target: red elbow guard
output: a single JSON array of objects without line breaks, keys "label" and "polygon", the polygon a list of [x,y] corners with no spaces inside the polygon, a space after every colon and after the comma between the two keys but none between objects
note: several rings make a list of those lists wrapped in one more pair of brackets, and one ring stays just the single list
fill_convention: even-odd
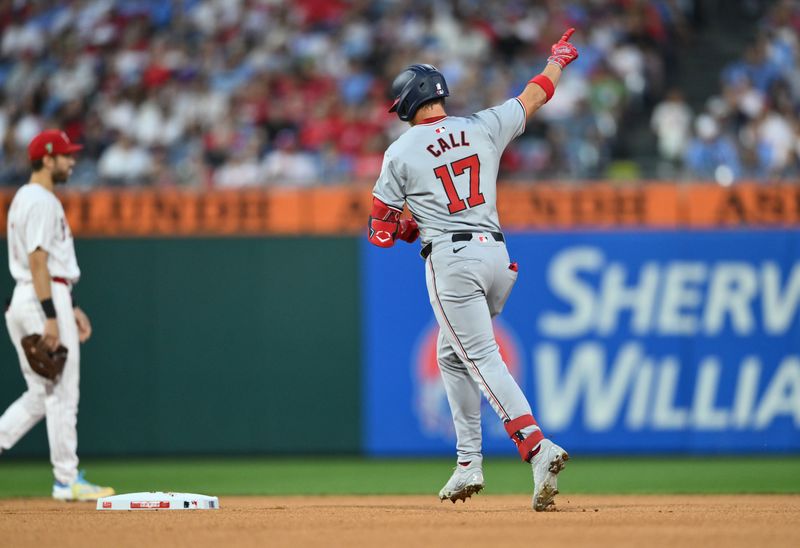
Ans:
[{"label": "red elbow guard", "polygon": [[373,205],[369,220],[369,227],[368,240],[375,245],[385,248],[392,247],[396,239],[399,226],[400,211],[391,208],[377,198],[373,198]]},{"label": "red elbow guard", "polygon": [[370,242],[377,246],[386,248],[394,246],[394,244],[398,226],[397,222],[390,222],[370,217],[369,228],[369,234],[368,238]]}]

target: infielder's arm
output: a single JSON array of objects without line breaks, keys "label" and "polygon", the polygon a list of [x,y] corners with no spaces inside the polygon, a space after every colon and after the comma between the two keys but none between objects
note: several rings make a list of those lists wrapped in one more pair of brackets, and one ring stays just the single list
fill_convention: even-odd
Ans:
[{"label": "infielder's arm", "polygon": [[42,305],[46,317],[44,328],[42,335],[45,343],[54,351],[60,344],[56,314],[52,299],[51,286],[51,277],[47,265],[48,253],[40,248],[38,248],[28,255],[28,260],[35,292]]},{"label": "infielder's arm", "polygon": [[560,79],[563,69],[578,57],[578,50],[568,41],[576,29],[570,28],[564,33],[559,41],[551,47],[551,55],[548,59],[546,67],[541,73],[530,80],[518,98],[526,110],[526,121],[530,120],[534,113],[551,98]]}]

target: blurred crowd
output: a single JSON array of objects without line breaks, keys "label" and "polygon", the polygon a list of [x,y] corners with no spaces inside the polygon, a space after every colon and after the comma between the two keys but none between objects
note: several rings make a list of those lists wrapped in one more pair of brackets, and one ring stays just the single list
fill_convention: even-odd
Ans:
[{"label": "blurred crowd", "polygon": [[688,37],[695,0],[486,0],[76,0],[59,2],[0,0],[0,184],[18,184],[28,178],[27,142],[44,127],[60,127],[85,147],[73,174],[73,185],[179,185],[203,188],[324,185],[345,182],[375,182],[386,146],[407,127],[388,111],[391,79],[410,62],[433,62],[446,76],[451,93],[446,106],[451,115],[467,115],[515,96],[543,66],[551,45],[570,25],[579,28],[573,38],[582,56],[566,71],[555,97],[504,154],[501,178],[528,181],[546,179],[582,180],[605,177],[618,152],[624,128],[633,116],[651,118],[662,159],[683,173],[717,177],[722,164],[734,178],[797,172],[797,1],[780,2],[761,24],[762,32],[742,60],[725,70],[721,94],[709,102],[707,112],[692,114],[679,92],[667,88],[677,68],[678,50]]},{"label": "blurred crowd", "polygon": [[[741,180],[775,181],[800,179],[800,83],[800,3],[796,0],[779,0],[772,4],[758,24],[756,37],[746,48],[741,58],[729,64],[720,75],[720,89],[709,93],[709,98],[701,111],[694,114],[678,89],[669,90],[665,100],[653,110],[652,127],[658,137],[658,152],[666,165],[686,177],[713,180],[725,185]],[[668,169],[667,174],[676,172]]]}]

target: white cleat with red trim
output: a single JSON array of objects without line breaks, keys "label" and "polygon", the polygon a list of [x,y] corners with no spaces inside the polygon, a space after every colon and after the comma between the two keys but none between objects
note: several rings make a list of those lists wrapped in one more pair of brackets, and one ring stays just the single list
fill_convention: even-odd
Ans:
[{"label": "white cleat with red trim", "polygon": [[555,497],[559,492],[557,486],[557,476],[564,468],[569,457],[567,451],[545,438],[540,444],[540,448],[538,452],[531,460],[534,484],[534,490],[532,504],[534,511],[542,511],[555,510]]},{"label": "white cleat with red trim", "polygon": [[483,489],[485,484],[480,460],[473,460],[466,466],[458,463],[451,477],[439,493],[439,497],[441,501],[449,499],[454,503],[458,500],[464,501]]}]

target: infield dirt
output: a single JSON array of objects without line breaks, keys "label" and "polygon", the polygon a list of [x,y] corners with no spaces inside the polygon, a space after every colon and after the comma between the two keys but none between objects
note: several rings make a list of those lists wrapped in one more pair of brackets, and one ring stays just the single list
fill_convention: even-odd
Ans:
[{"label": "infield dirt", "polygon": [[0,499],[0,545],[17,547],[70,546],[263,546],[292,548],[330,546],[362,547],[473,546],[559,546],[619,547],[624,546],[715,546],[734,547],[771,546],[800,546],[800,495],[688,495],[684,496],[618,495],[613,496],[559,495],[557,512],[537,513],[530,510],[528,495],[479,495],[464,503],[441,502],[430,496],[220,497],[220,511],[97,511],[92,503],[61,503],[47,499]]}]

